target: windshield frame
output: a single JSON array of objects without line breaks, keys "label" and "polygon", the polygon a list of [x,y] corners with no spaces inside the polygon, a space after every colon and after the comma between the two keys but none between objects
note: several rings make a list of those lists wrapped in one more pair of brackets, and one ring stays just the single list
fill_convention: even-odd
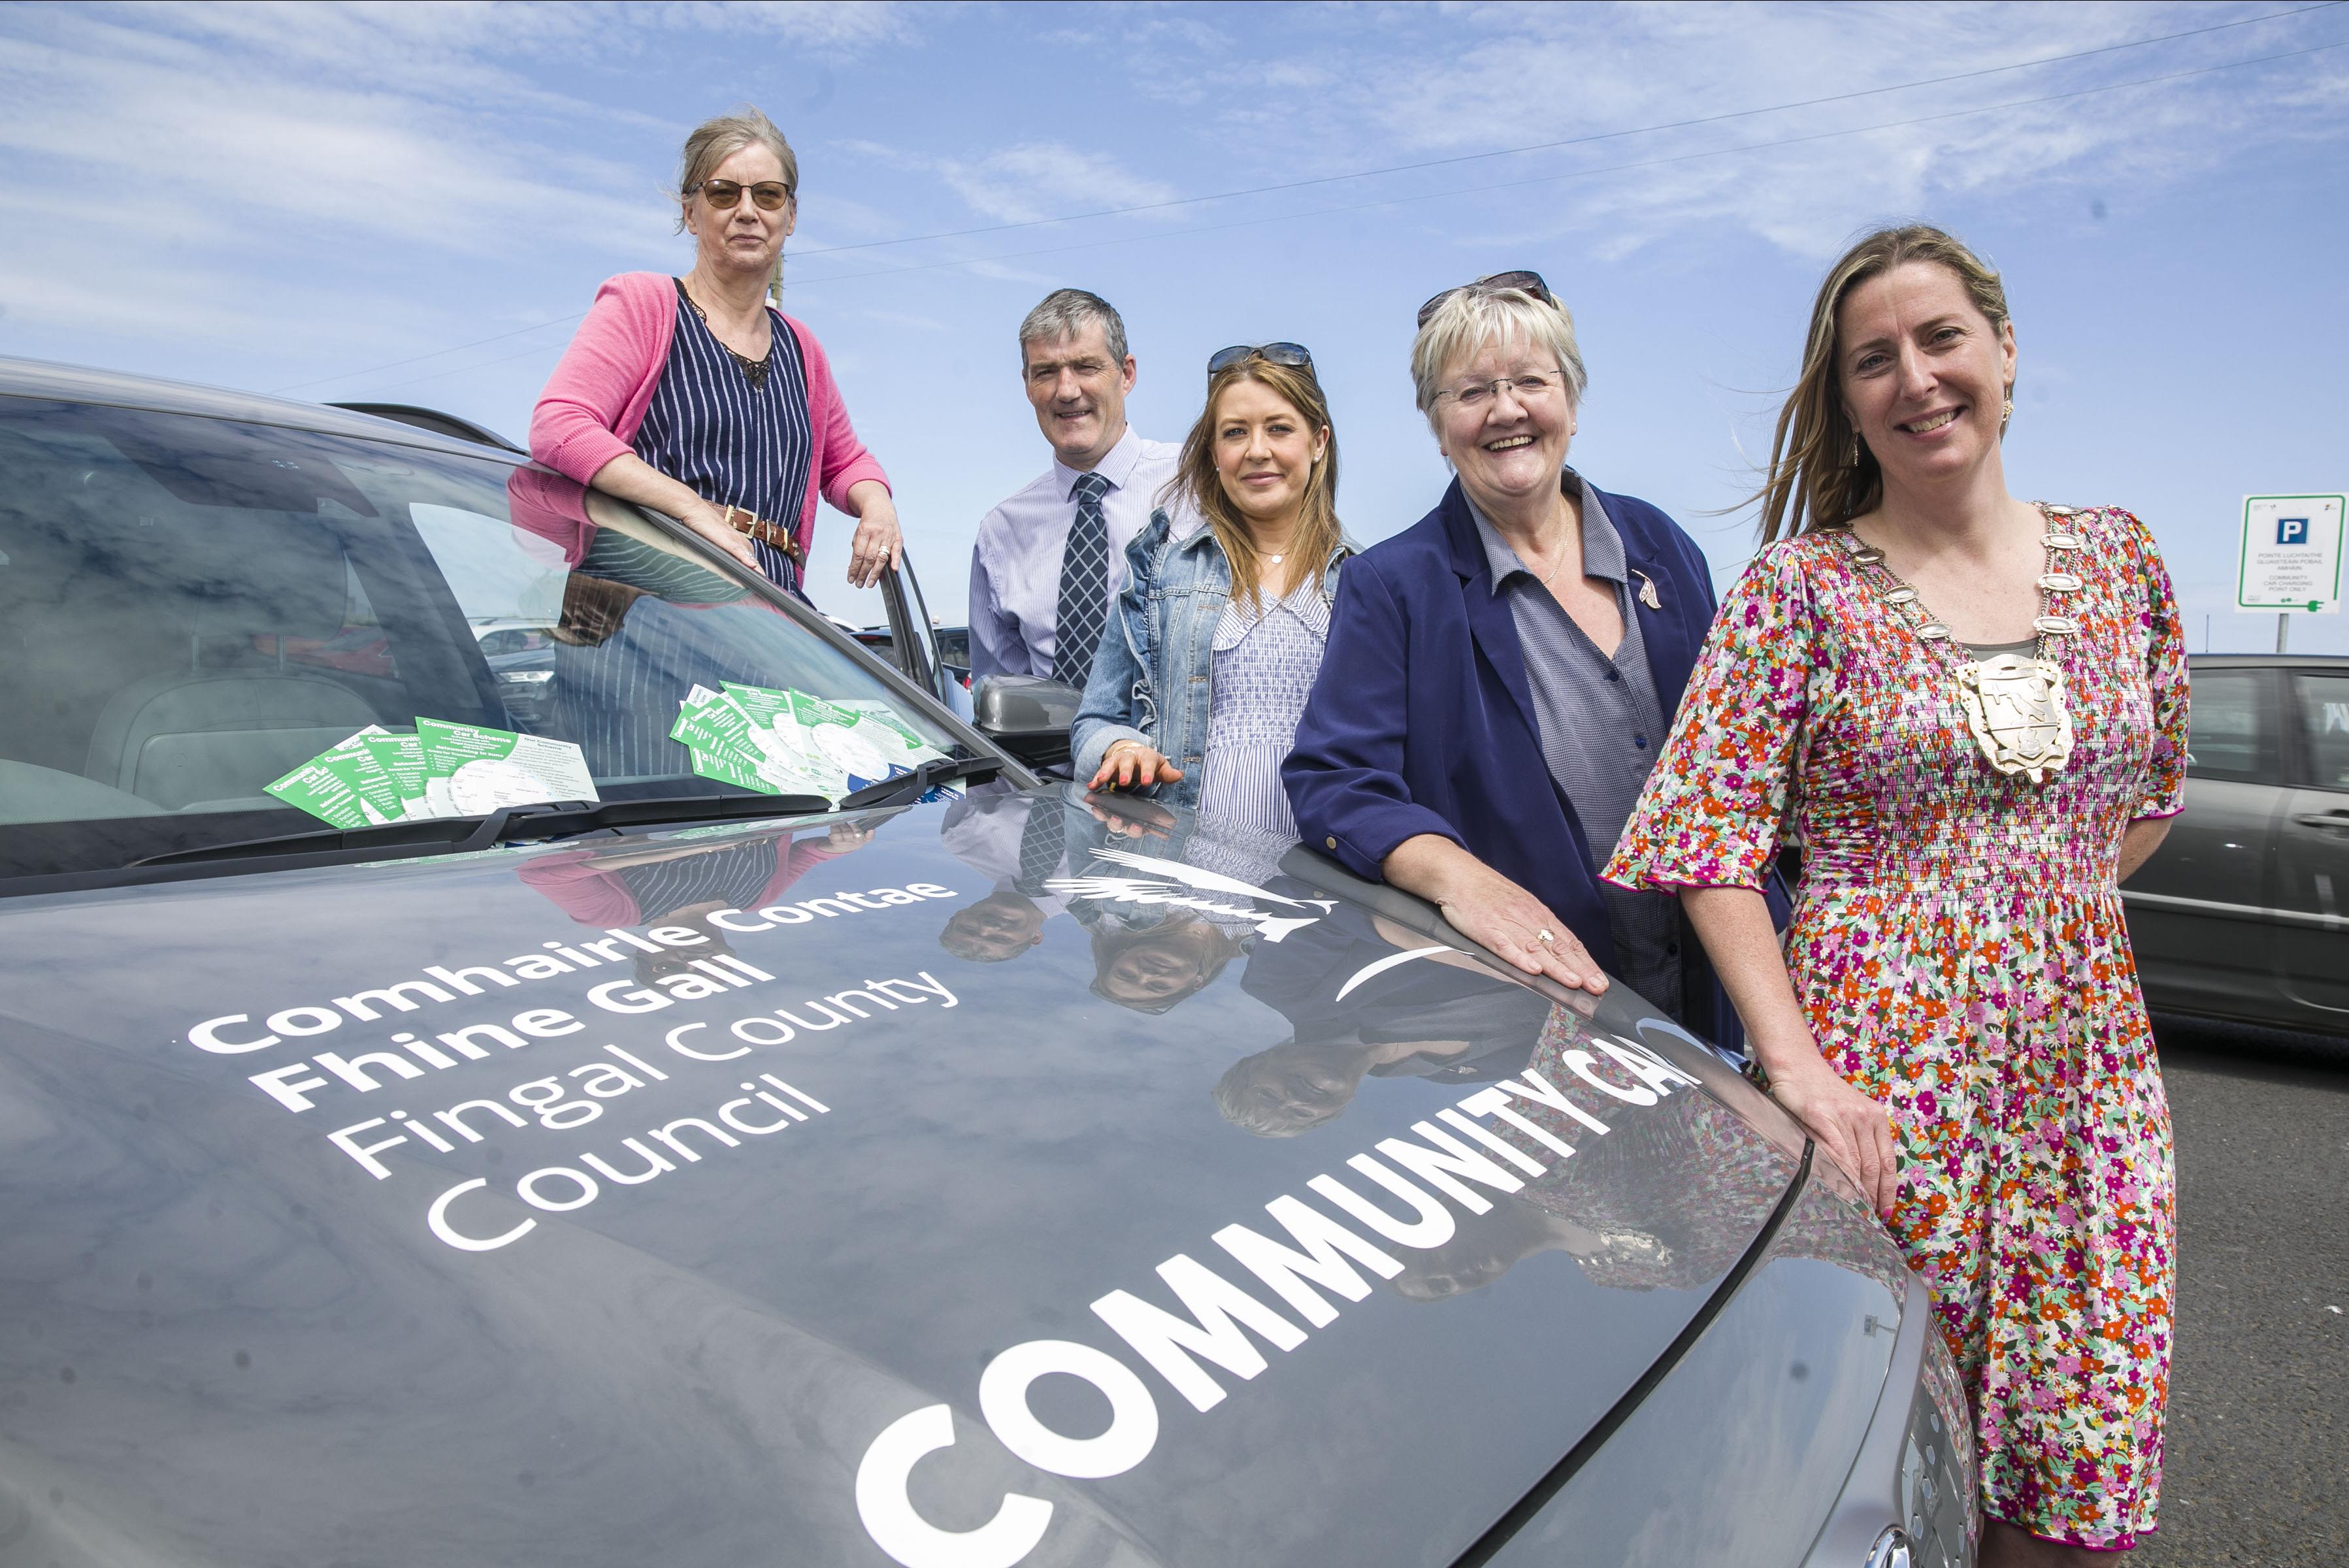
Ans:
[{"label": "windshield frame", "polygon": [[[692,552],[698,563],[732,582],[840,653],[971,753],[999,764],[998,775],[1023,789],[1040,787],[1044,780],[892,664],[835,625],[815,607],[754,573],[672,517],[589,487],[603,504],[617,507]],[[92,395],[87,391],[10,387],[0,389],[0,399],[150,412],[168,417],[276,428],[357,444],[414,449],[496,466],[505,470],[527,469],[562,478],[527,456],[429,432],[373,416],[351,416],[382,427],[381,430],[352,429],[324,405],[319,420],[296,419],[285,406],[262,403],[234,410],[192,407],[169,399]],[[359,861],[424,857],[467,849],[462,831],[447,843],[400,851],[336,848],[209,861],[90,868],[0,879],[0,900]],[[780,810],[771,819],[749,815],[740,805],[702,815],[678,816],[677,825],[703,821],[740,822],[802,820],[830,814]],[[707,798],[714,804],[741,800],[749,797],[713,793]],[[10,831],[38,831],[42,823],[16,824]],[[450,823],[480,823],[485,817],[453,817]]]}]

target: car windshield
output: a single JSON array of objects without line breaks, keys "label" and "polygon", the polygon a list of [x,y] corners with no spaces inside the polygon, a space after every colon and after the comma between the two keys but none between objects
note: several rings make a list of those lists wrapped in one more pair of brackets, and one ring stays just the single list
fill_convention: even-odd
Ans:
[{"label": "car windshield", "polygon": [[926,708],[809,624],[631,508],[558,477],[501,460],[231,420],[36,399],[0,397],[0,639],[11,677],[0,732],[0,879],[115,869],[148,857],[316,829],[478,814],[528,801],[752,794],[839,795],[936,758],[968,754]]}]

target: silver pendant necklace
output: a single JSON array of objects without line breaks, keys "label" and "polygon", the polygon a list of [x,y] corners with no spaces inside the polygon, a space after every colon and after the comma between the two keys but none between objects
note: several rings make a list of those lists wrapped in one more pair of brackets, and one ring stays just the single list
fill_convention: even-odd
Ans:
[{"label": "silver pendant necklace", "polygon": [[[2073,735],[2061,663],[2050,654],[2061,640],[2079,634],[2078,619],[2057,613],[2056,596],[2079,593],[2085,577],[2073,568],[2085,542],[2067,522],[2076,509],[2038,503],[2046,528],[2041,541],[2045,559],[2036,583],[2041,592],[2041,613],[2034,620],[2035,643],[2031,657],[2009,653],[1978,660],[1958,660],[1958,699],[1975,741],[1991,765],[2002,775],[2023,774],[2038,785],[2063,769],[2072,749]],[[1956,655],[1958,646],[1949,627],[1928,610],[1917,590],[1891,571],[1881,550],[1865,543],[1847,530],[1838,531],[1839,542],[1859,574],[1884,602],[1895,608],[1918,638]]]}]

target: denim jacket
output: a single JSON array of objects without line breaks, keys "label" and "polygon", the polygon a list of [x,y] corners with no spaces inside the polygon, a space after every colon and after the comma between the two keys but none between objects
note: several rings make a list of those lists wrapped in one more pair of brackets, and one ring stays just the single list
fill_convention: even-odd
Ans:
[{"label": "denim jacket", "polygon": [[[1231,594],[1229,562],[1205,520],[1192,520],[1191,531],[1176,538],[1167,512],[1161,508],[1126,550],[1126,576],[1116,610],[1100,643],[1071,735],[1074,778],[1081,783],[1093,777],[1110,746],[1123,739],[1143,741],[1159,750],[1185,772],[1183,779],[1154,790],[1161,802],[1184,808],[1196,805],[1210,717],[1214,634]],[[1319,588],[1326,603],[1334,597],[1340,565],[1354,546],[1341,541],[1325,565]]]}]

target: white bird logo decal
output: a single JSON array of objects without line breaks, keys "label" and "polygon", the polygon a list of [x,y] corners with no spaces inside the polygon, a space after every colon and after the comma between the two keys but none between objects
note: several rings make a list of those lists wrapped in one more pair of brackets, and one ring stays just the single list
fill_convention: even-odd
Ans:
[{"label": "white bird logo decal", "polygon": [[1335,900],[1294,900],[1224,874],[1179,862],[1112,848],[1097,850],[1095,857],[1152,874],[1144,876],[1080,876],[1050,879],[1044,884],[1049,891],[1072,897],[1190,909],[1254,921],[1257,935],[1276,944],[1292,932],[1316,923],[1319,915],[1295,917],[1267,914],[1253,907],[1199,894],[1218,893],[1267,902],[1294,909],[1331,910]]}]

